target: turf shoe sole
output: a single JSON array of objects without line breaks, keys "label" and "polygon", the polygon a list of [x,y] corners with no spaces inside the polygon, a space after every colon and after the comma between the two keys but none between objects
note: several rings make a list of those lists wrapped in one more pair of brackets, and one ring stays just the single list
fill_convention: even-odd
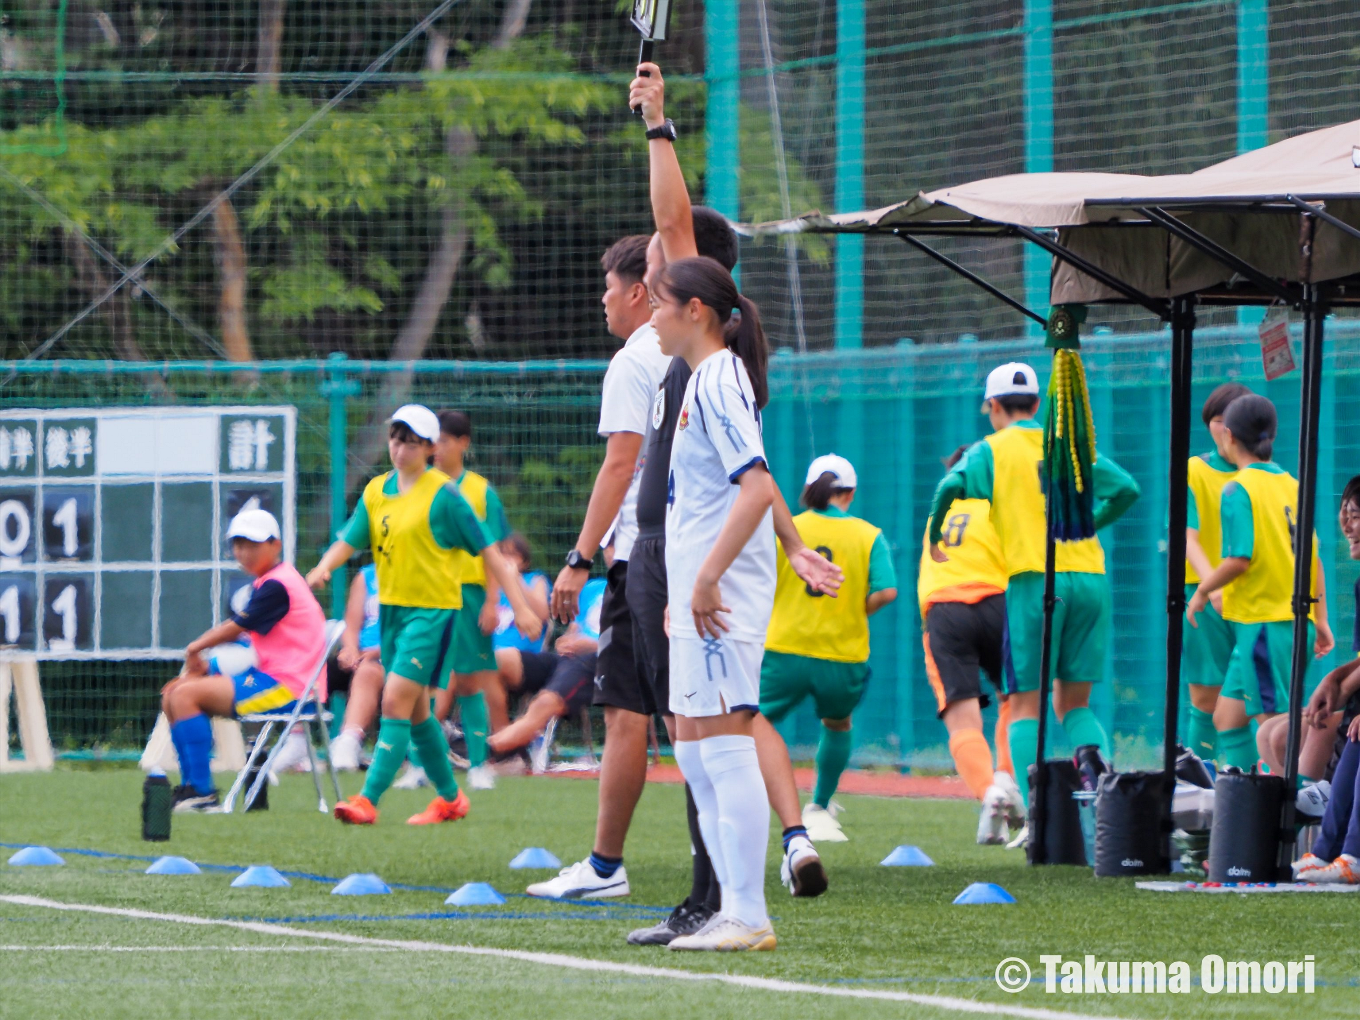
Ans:
[{"label": "turf shoe sole", "polygon": [[781,863],[781,881],[794,897],[811,898],[821,895],[828,888],[828,878],[824,867],[811,841],[805,836],[796,836],[791,839]]}]

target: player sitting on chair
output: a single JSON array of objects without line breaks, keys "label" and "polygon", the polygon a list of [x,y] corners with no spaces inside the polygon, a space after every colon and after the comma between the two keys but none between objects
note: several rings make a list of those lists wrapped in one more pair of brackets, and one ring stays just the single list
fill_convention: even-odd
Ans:
[{"label": "player sitting on chair", "polygon": [[[289,713],[311,677],[324,639],[325,615],[300,573],[291,564],[281,561],[280,525],[269,511],[254,509],[241,512],[231,522],[227,532],[236,561],[254,579],[251,597],[245,608],[187,645],[183,672],[162,690],[162,707],[171,725],[171,736],[179,759],[182,784],[175,792],[175,811],[210,811],[219,805],[210,770],[212,738],[209,716],[231,717],[263,712]],[[216,670],[216,660],[205,660],[204,651],[232,641],[248,633],[258,664],[230,677]]]}]

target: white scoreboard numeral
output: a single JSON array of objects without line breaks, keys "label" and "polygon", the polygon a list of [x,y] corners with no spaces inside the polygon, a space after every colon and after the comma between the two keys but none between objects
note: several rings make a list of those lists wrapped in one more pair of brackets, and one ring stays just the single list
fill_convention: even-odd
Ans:
[{"label": "white scoreboard numeral", "polygon": [[73,496],[63,502],[52,518],[53,523],[61,528],[63,536],[63,552],[66,557],[73,557],[77,554],[79,546],[78,533],[77,501]]},{"label": "white scoreboard numeral", "polygon": [[15,644],[19,639],[21,629],[19,588],[15,585],[9,585],[0,596],[0,618],[3,618],[5,644]]},{"label": "white scoreboard numeral", "polygon": [[29,543],[33,531],[29,511],[23,502],[13,499],[0,501],[0,557],[20,559]]},{"label": "white scoreboard numeral", "polygon": [[77,614],[77,593],[74,585],[67,585],[52,601],[50,605],[51,610],[62,618],[62,638],[50,641],[50,649],[58,651],[69,651],[74,649],[77,632],[78,619]]}]

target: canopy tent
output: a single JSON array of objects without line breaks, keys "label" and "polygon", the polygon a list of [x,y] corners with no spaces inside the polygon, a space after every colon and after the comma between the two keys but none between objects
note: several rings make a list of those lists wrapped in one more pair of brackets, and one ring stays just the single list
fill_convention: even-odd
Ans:
[{"label": "canopy tent", "polygon": [[[899,237],[1031,318],[1043,322],[1046,318],[919,240],[923,236],[1020,236],[1053,255],[1050,303],[1136,303],[1171,323],[1171,406],[1168,537],[1164,828],[1170,834],[1183,625],[1192,352],[1196,304],[1255,305],[1279,302],[1304,314],[1293,646],[1286,779],[1290,791],[1296,782],[1304,679],[1308,664],[1309,567],[1313,554],[1323,330],[1327,307],[1360,302],[1360,120],[1296,136],[1186,175],[1148,176],[1099,173],[1049,173],[1010,175],[931,191],[880,209],[829,215],[814,212],[782,222],[736,226],[746,236],[808,232],[882,234]],[[1292,794],[1284,798],[1278,865],[1284,879],[1293,854],[1295,801]],[[1052,604],[1052,554],[1046,576],[1043,689],[1047,700]],[[1041,715],[1040,760],[1042,764],[1045,711]],[[1041,809],[1034,812],[1035,827],[1043,826]]]}]

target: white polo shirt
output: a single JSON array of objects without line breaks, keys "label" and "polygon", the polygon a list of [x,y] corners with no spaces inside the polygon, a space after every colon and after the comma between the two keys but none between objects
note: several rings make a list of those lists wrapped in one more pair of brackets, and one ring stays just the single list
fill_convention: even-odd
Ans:
[{"label": "white polo shirt", "polygon": [[[654,398],[671,360],[661,353],[656,332],[649,322],[636,330],[612,358],[604,380],[598,433],[604,437],[617,432],[630,432],[644,436],[651,419]],[[645,459],[645,444],[640,450],[631,481],[618,515],[611,527],[615,560],[627,561],[638,533],[636,507],[640,478]]]},{"label": "white polo shirt", "polygon": [[[760,415],[746,367],[736,355],[726,350],[709,355],[693,372],[684,395],[672,449],[666,531],[666,554],[672,639],[698,639],[691,613],[691,597],[699,569],[716,542],[736,499],[741,475],[755,466],[766,464]],[[731,639],[763,643],[772,611],[776,582],[775,540],[772,511],[767,511],[764,519],[718,583],[724,603],[731,611],[726,618]]]}]

